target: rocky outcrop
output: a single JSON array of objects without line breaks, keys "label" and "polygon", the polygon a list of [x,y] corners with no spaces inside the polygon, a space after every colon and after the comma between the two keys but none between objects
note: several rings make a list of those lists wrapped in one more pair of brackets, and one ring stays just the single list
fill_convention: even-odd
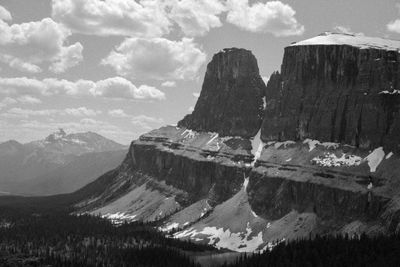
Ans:
[{"label": "rocky outcrop", "polygon": [[[127,157],[119,169],[84,189],[92,195],[79,204],[81,211],[125,220],[159,221],[162,231],[178,228],[173,237],[184,238],[242,252],[262,250],[270,247],[272,241],[305,238],[313,234],[374,233],[392,233],[400,229],[400,202],[399,187],[400,157],[390,152],[396,148],[399,137],[395,136],[398,115],[397,66],[398,55],[388,43],[383,49],[374,43],[358,43],[353,40],[346,46],[330,35],[322,35],[324,45],[304,42],[286,48],[281,73],[273,73],[266,88],[259,76],[256,60],[250,52],[242,49],[229,49],[216,54],[208,66],[203,88],[194,112],[183,119],[178,126],[166,126],[143,135],[132,143]],[[260,127],[263,94],[266,98],[265,115],[261,131],[261,142],[256,134]],[[339,41],[346,39],[356,37],[339,35]],[[382,144],[387,147],[368,151]]]},{"label": "rocky outcrop", "polygon": [[260,76],[256,58],[250,51],[244,49],[230,48],[222,51],[214,55],[212,61],[208,64],[201,93],[192,114],[186,116],[183,120],[178,123],[178,126],[184,127],[198,131],[207,131],[216,132],[224,136],[233,136],[250,137],[255,136],[259,129],[261,124],[263,113],[263,105],[262,96],[266,86]]},{"label": "rocky outcrop", "polygon": [[400,56],[395,47],[400,47],[400,42],[391,41],[377,38],[326,33],[313,39],[308,40],[286,47],[280,73],[274,73],[271,78],[266,91],[267,104],[262,129],[262,140],[266,142],[272,140],[301,140],[308,138],[334,142],[341,142],[364,148],[374,148],[379,146],[398,151],[400,139],[400,116],[399,112],[400,102],[399,80],[400,76]]}]

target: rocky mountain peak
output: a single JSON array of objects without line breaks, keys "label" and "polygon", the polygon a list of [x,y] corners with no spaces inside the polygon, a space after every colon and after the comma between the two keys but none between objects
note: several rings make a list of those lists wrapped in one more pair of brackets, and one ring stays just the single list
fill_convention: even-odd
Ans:
[{"label": "rocky mountain peak", "polygon": [[47,137],[46,137],[45,141],[49,142],[53,142],[64,138],[67,136],[66,132],[61,128],[58,129],[58,130],[51,134]]},{"label": "rocky mountain peak", "polygon": [[203,131],[216,132],[223,136],[232,136],[253,137],[258,131],[262,122],[263,112],[263,102],[262,98],[265,89],[265,85],[260,75],[256,58],[249,50],[237,48],[226,48],[214,55],[211,61],[208,65],[200,95],[193,112],[178,123],[177,125],[199,131]]}]

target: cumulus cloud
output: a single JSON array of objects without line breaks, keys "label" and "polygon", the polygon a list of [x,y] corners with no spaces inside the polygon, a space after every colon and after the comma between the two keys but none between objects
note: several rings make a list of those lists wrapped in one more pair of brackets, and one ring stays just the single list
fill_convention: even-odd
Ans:
[{"label": "cumulus cloud", "polygon": [[248,0],[228,0],[227,5],[229,10],[227,16],[227,21],[230,23],[235,25],[244,30],[254,32],[271,33],[276,36],[282,36],[301,35],[304,31],[304,26],[299,23],[295,17],[296,12],[290,5],[282,3],[281,1],[271,1],[264,3],[258,2],[250,5]]},{"label": "cumulus cloud", "polygon": [[173,41],[162,38],[142,39],[144,38],[127,38],[109,54],[106,58],[102,60],[102,64],[111,66],[120,75],[134,78],[166,80],[185,79],[194,79],[198,74],[199,69],[206,59],[206,55],[192,39],[184,38],[180,41]]},{"label": "cumulus cloud", "polygon": [[83,80],[71,81],[63,79],[48,78],[41,80],[24,77],[16,77],[14,78],[0,78],[0,94],[13,95],[42,95],[46,96],[55,95],[60,95],[83,96],[83,95],[113,98],[134,99],[155,99],[160,100],[165,99],[165,94],[161,91],[154,87],[143,85],[137,87],[132,83],[126,79],[121,77],[115,77],[109,78],[95,82],[90,80]]},{"label": "cumulus cloud", "polygon": [[[390,22],[386,25],[388,31],[394,32],[396,33],[400,33],[400,19],[395,19],[397,20],[394,20]],[[396,5],[397,10],[398,8],[399,14],[400,12],[400,5],[398,2]]]},{"label": "cumulus cloud", "polygon": [[166,87],[176,87],[176,82],[174,81],[166,81],[162,83],[161,86]]},{"label": "cumulus cloud", "polygon": [[0,4],[0,20],[6,20],[4,21],[11,20],[12,20],[12,17],[9,11],[2,6]]},{"label": "cumulus cloud", "polygon": [[99,95],[100,96],[114,98],[118,98],[149,99],[159,99],[157,100],[165,99],[165,94],[159,90],[154,87],[143,85],[137,87],[129,81],[124,78],[120,77],[115,77],[102,80],[97,82],[95,87],[91,91],[95,96]]},{"label": "cumulus cloud", "polygon": [[55,20],[60,22],[65,25],[73,31],[78,33],[99,35],[103,36],[116,35],[142,37],[158,37],[163,35],[169,33],[171,24],[165,12],[163,4],[158,1],[144,0],[140,1],[124,0],[106,0],[102,1],[96,0],[52,0],[52,16]]},{"label": "cumulus cloud", "polygon": [[211,28],[220,27],[222,26],[219,15],[226,10],[225,5],[219,0],[170,0],[168,2],[171,7],[170,11],[169,16],[181,29],[186,36],[201,36],[206,34]]},{"label": "cumulus cloud", "polygon": [[163,123],[164,125],[164,120],[161,118],[157,118],[144,115],[141,115],[133,117],[131,121],[133,125],[141,128],[145,130],[150,130],[156,127],[160,127]]},{"label": "cumulus cloud", "polygon": [[124,118],[129,116],[125,113],[125,111],[121,109],[115,109],[113,110],[109,110],[108,113],[110,116],[120,118]]},{"label": "cumulus cloud", "polygon": [[10,55],[4,54],[0,54],[0,62],[7,64],[10,68],[13,68],[18,70],[22,72],[33,73],[38,73],[42,72],[42,69],[38,66],[34,64],[27,62],[25,62],[18,58]]},{"label": "cumulus cloud", "polygon": [[[82,45],[78,42],[68,46],[67,38],[71,35],[71,31],[60,24],[55,22],[50,18],[45,18],[40,21],[35,21],[18,24],[8,24],[4,19],[0,19],[0,49],[3,55],[1,61],[8,64],[11,67],[23,71],[34,73],[40,72],[41,68],[37,65],[47,62],[50,70],[57,73],[66,71],[65,70],[78,64],[82,61]],[[7,17],[4,12],[0,10],[0,17]]]}]

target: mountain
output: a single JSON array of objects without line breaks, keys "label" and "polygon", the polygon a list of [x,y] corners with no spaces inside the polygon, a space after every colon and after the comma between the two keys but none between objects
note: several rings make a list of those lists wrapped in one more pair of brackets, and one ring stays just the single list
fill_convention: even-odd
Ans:
[{"label": "mountain", "polygon": [[51,134],[43,140],[35,141],[25,144],[21,144],[12,140],[0,144],[0,185],[1,191],[14,194],[25,194],[29,195],[36,194],[40,195],[44,194],[65,193],[72,192],[96,178],[103,173],[117,166],[122,160],[126,152],[124,146],[92,132],[67,134],[61,128],[59,130]]},{"label": "mountain", "polygon": [[[263,251],[283,241],[312,237],[318,234],[392,234],[400,229],[400,158],[397,152],[398,140],[395,136],[398,117],[398,54],[394,51],[400,48],[400,42],[355,35],[325,33],[314,38],[286,46],[281,71],[274,73],[266,86],[262,84],[258,71],[257,62],[249,51],[242,49],[226,49],[215,55],[208,66],[202,91],[193,113],[187,116],[176,126],[166,126],[145,134],[131,143],[127,156],[119,167],[106,173],[73,194],[62,196],[74,205],[76,212],[100,215],[115,222],[140,220],[148,222],[157,221],[161,229],[180,239],[186,239],[240,252]],[[235,107],[246,109],[246,114],[236,113]],[[260,115],[259,108],[265,99],[264,114]]]}]

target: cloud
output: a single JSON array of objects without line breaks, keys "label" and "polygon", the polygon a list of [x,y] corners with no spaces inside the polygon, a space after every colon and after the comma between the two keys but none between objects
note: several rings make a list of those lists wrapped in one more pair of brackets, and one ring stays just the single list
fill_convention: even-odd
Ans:
[{"label": "cloud", "polygon": [[33,73],[38,73],[42,72],[42,69],[38,66],[34,64],[27,62],[25,62],[20,59],[10,55],[4,54],[0,54],[0,62],[7,64],[10,68],[16,69],[22,72]]},{"label": "cloud", "polygon": [[7,97],[6,97],[0,101],[0,111],[3,108],[7,107],[9,105],[15,104],[19,102],[13,98]]},{"label": "cloud", "polygon": [[160,100],[165,99],[165,94],[161,91],[154,87],[143,85],[137,87],[129,81],[121,77],[115,77],[109,78],[95,82],[90,80],[84,80],[70,81],[63,79],[48,78],[41,80],[33,79],[25,77],[17,77],[13,78],[0,78],[0,94],[13,95],[42,95],[46,96],[55,95],[88,96],[129,99],[153,99]]},{"label": "cloud", "polygon": [[181,29],[186,36],[202,36],[206,34],[211,28],[220,27],[222,26],[219,16],[226,9],[224,4],[219,0],[172,0],[167,3],[171,6],[169,16]]},{"label": "cloud", "polygon": [[174,81],[166,81],[162,83],[161,86],[164,87],[176,87],[176,82]]},{"label": "cloud", "polygon": [[193,92],[193,96],[196,98],[198,98],[200,95],[200,93],[196,92],[194,94]]},{"label": "cloud", "polygon": [[24,95],[17,98],[17,99],[9,97],[6,97],[0,101],[0,109],[5,108],[5,107],[19,103],[26,104],[38,104],[42,103],[40,99],[28,95]]},{"label": "cloud", "polygon": [[141,38],[127,38],[109,54],[106,58],[102,60],[102,64],[111,66],[120,75],[130,77],[137,79],[147,79],[168,80],[185,79],[190,80],[197,77],[199,69],[206,60],[206,55],[192,39],[184,38],[180,41],[173,41],[162,38],[143,39]]},{"label": "cloud", "polygon": [[192,106],[191,105],[188,109],[189,112],[193,112],[194,111],[194,107]]},{"label": "cloud", "polygon": [[163,123],[164,125],[164,120],[161,118],[157,118],[144,115],[141,115],[133,117],[131,121],[134,126],[139,127],[145,130],[150,130],[155,128],[156,127],[160,127]]},{"label": "cloud", "polygon": [[124,110],[120,109],[116,109],[112,110],[109,110],[108,113],[110,116],[120,118],[124,118],[129,117],[125,112]]},{"label": "cloud", "polygon": [[58,73],[62,72],[71,67],[78,65],[82,60],[82,45],[78,42],[68,46],[67,38],[71,35],[71,31],[60,24],[56,23],[50,18],[45,18],[40,21],[34,21],[25,23],[8,25],[4,20],[0,20],[0,48],[5,56],[2,56],[2,62],[6,63],[11,67],[23,71],[34,73],[42,71],[38,64],[49,63],[49,69],[54,72]]},{"label": "cloud", "polygon": [[8,110],[0,115],[1,116],[5,118],[27,118],[31,116],[52,116],[60,113],[60,111],[55,109],[34,110],[30,109],[24,109],[17,107]]},{"label": "cloud", "polygon": [[144,0],[140,1],[128,0],[106,0],[102,1],[96,0],[52,0],[52,17],[57,21],[65,25],[74,32],[93,35],[107,36],[112,35],[117,35],[137,37],[158,37],[169,33],[171,24],[164,10],[164,5],[158,1]]},{"label": "cloud", "polygon": [[[396,19],[396,20],[389,22],[386,26],[388,31],[394,32],[396,33],[400,33],[400,19]],[[396,5],[397,10],[398,8],[399,14],[400,12],[400,5],[398,2]]]},{"label": "cloud", "polygon": [[149,99],[156,99],[160,100],[165,99],[165,94],[159,90],[154,87],[143,85],[137,87],[129,81],[124,78],[120,77],[116,77],[103,80],[97,82],[95,87],[90,91],[96,96],[100,96],[114,98],[118,98]]},{"label": "cloud", "polygon": [[45,117],[54,116],[64,116],[87,117],[92,117],[101,114],[102,112],[98,110],[89,109],[85,107],[74,108],[58,109],[47,109],[39,110],[25,109],[18,107],[14,107],[1,114],[0,116],[7,118],[28,118],[34,116],[47,116]]},{"label": "cloud", "polygon": [[272,33],[274,35],[278,37],[283,36],[300,35],[304,33],[304,26],[299,23],[295,17],[295,10],[290,5],[282,3],[281,1],[270,1],[265,3],[257,2],[250,6],[249,1],[247,0],[228,0],[227,5],[229,10],[227,16],[227,21],[230,23],[235,25],[244,30],[252,32]]},{"label": "cloud", "polygon": [[89,109],[85,107],[80,107],[78,108],[67,108],[64,110],[65,114],[75,116],[95,116],[101,114],[102,112],[98,110]]},{"label": "cloud", "polygon": [[39,104],[43,102],[39,99],[28,95],[24,95],[22,96],[21,96],[17,98],[18,102],[25,104]]},{"label": "cloud", "polygon": [[10,13],[7,9],[0,5],[0,20],[6,20],[4,21],[11,20],[12,20],[12,17]]}]

